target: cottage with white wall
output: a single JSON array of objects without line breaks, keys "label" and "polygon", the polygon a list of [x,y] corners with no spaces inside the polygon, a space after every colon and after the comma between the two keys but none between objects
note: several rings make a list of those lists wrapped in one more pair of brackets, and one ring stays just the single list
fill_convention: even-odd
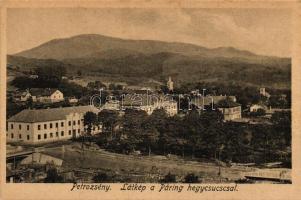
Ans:
[{"label": "cottage with white wall", "polygon": [[264,110],[268,110],[268,107],[266,105],[260,104],[254,104],[250,106],[250,112],[256,112],[260,109]]}]

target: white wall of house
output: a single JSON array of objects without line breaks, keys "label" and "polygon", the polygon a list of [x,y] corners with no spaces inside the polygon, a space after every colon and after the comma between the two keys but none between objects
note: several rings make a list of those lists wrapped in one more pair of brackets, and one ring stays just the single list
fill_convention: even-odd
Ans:
[{"label": "white wall of house", "polygon": [[50,98],[51,102],[56,102],[63,101],[64,100],[64,96],[63,93],[58,90],[57,90],[52,94],[51,94]]},{"label": "white wall of house", "polygon": [[[85,129],[83,119],[83,114],[79,113],[72,113],[68,115],[67,114],[66,119],[62,120],[51,121],[31,123],[13,122],[8,122],[7,133],[7,142],[20,142],[28,144],[35,144],[51,142],[70,139],[74,137],[78,137],[82,134],[84,134]],[[92,135],[96,134],[101,132],[101,126],[97,127],[93,127],[92,131]]]},{"label": "white wall of house", "polygon": [[64,97],[63,93],[58,90],[57,90],[49,96],[32,96],[34,102],[35,101],[48,103],[53,102],[57,102],[64,101]]},{"label": "white wall of house", "polygon": [[163,108],[169,116],[173,116],[177,114],[178,113],[178,109],[177,102],[172,101],[167,101],[159,102],[161,101],[157,102],[158,103],[142,106],[123,106],[122,109],[126,109],[127,108],[132,109],[136,109],[145,111],[148,115],[150,115],[152,114],[154,110]]},{"label": "white wall of house", "polygon": [[236,119],[240,119],[241,117],[241,106],[236,106],[238,107],[224,108],[218,108],[221,113],[223,114],[224,118],[224,120],[228,121]]},{"label": "white wall of house", "polygon": [[20,100],[21,101],[26,101],[31,97],[30,93],[27,92],[25,95],[21,95]]},{"label": "white wall of house", "polygon": [[19,142],[19,141],[27,143],[33,143],[34,140],[33,135],[33,123],[22,123],[8,122],[7,132],[6,137],[7,137],[7,141],[12,142]]},{"label": "white wall of house", "polygon": [[177,102],[173,102],[165,101],[162,106],[163,108],[166,112],[168,116],[173,116],[177,114],[178,113]]},{"label": "white wall of house", "polygon": [[267,107],[256,104],[252,105],[250,108],[250,112],[255,112],[259,109],[261,109],[266,110],[267,108]]}]

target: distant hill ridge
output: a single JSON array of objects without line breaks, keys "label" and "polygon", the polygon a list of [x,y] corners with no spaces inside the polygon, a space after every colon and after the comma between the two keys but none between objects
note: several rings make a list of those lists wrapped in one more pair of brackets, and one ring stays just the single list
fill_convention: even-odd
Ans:
[{"label": "distant hill ridge", "polygon": [[210,49],[205,47],[191,44],[176,42],[167,42],[151,40],[139,40],[123,39],[106,36],[95,34],[82,34],[84,35],[79,35],[68,38],[59,39],[55,39],[42,44],[34,48],[15,54],[15,56],[20,56],[29,58],[46,59],[54,59],[59,60],[89,57],[97,52],[99,53],[114,49],[121,49],[130,51],[134,51],[145,54],[152,54],[162,52],[179,53],[187,55],[200,55],[212,57],[233,57],[250,58],[260,57],[263,59],[273,58],[274,57],[260,56],[248,51],[236,49],[232,47],[222,47]]},{"label": "distant hill ridge", "polygon": [[291,79],[291,58],[284,58],[258,55],[249,51],[241,50],[231,47],[208,48],[192,44],[176,42],[168,42],[149,40],[134,40],[117,38],[94,34],[86,34],[60,39],[55,39],[28,50],[18,53],[14,55],[8,56],[8,63],[19,66],[22,68],[29,68],[42,67],[46,65],[58,65],[65,66],[69,72],[75,72],[81,70],[86,73],[94,74],[105,74],[105,76],[120,76],[130,80],[133,77],[141,77],[150,78],[163,81],[164,77],[171,76],[178,82],[193,82],[203,80],[232,81],[261,85],[261,82],[266,85],[277,83],[286,85],[290,85]]}]

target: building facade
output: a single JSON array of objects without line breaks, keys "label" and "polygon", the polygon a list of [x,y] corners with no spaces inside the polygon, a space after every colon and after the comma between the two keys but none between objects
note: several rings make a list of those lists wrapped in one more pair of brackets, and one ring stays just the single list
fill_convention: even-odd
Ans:
[{"label": "building facade", "polygon": [[[76,107],[54,108],[50,109],[30,110],[31,109],[24,110],[13,116],[7,120],[7,142],[19,142],[29,144],[36,144],[49,142],[53,142],[61,140],[65,140],[77,137],[85,133],[85,129],[83,120],[85,112],[92,112],[97,113],[100,111],[94,107],[90,106],[80,106]],[[99,127],[93,127],[92,134],[100,133],[102,127],[98,126]]]},{"label": "building facade", "polygon": [[223,115],[225,121],[235,120],[236,119],[240,119],[241,117],[241,105],[236,102],[236,97],[234,96],[228,96],[224,95],[214,96],[209,95],[207,96],[203,96],[194,98],[193,97],[189,103],[189,104],[197,107],[197,109],[202,110],[211,109],[215,109],[217,108]]},{"label": "building facade", "polygon": [[250,106],[250,112],[256,112],[260,109],[265,110],[265,111],[269,108],[267,106],[260,104],[254,104]]},{"label": "building facade", "polygon": [[29,90],[27,90],[21,94],[20,101],[26,101],[32,98],[33,102],[52,103],[57,102],[64,101],[64,96],[62,92],[56,89],[48,88],[33,88]]},{"label": "building facade", "polygon": [[268,98],[270,98],[271,95],[267,92],[265,88],[260,88],[260,95],[264,96]]},{"label": "building facade", "polygon": [[219,107],[218,110],[223,114],[224,118],[225,121],[229,121],[237,119],[241,119],[241,106],[239,105],[235,106],[229,107]]},{"label": "building facade", "polygon": [[121,110],[128,109],[134,109],[141,110],[145,111],[148,115],[152,114],[154,110],[159,109],[164,109],[166,112],[168,116],[173,116],[177,114],[178,112],[178,106],[177,102],[169,98],[165,98],[164,96],[156,94],[137,94],[131,95],[133,94],[129,94],[124,96],[124,97],[120,102],[120,108]]}]

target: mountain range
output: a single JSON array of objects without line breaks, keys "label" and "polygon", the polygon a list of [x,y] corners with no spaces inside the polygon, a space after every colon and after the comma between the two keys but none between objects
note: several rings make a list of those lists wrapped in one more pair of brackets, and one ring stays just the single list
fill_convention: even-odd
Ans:
[{"label": "mountain range", "polygon": [[92,73],[102,75],[111,76],[132,77],[142,77],[160,80],[165,80],[167,76],[172,76],[178,83],[189,82],[193,82],[202,80],[233,81],[259,85],[279,84],[290,85],[291,73],[291,59],[277,57],[258,55],[249,51],[241,50],[231,47],[208,48],[192,44],[176,42],[169,42],[149,40],[133,40],[116,38],[94,34],[86,34],[60,39],[55,39],[28,50],[12,55],[8,55],[8,63],[25,69],[28,68],[40,67],[46,65],[60,65],[65,66],[70,73],[74,73],[79,70],[86,74]]}]

